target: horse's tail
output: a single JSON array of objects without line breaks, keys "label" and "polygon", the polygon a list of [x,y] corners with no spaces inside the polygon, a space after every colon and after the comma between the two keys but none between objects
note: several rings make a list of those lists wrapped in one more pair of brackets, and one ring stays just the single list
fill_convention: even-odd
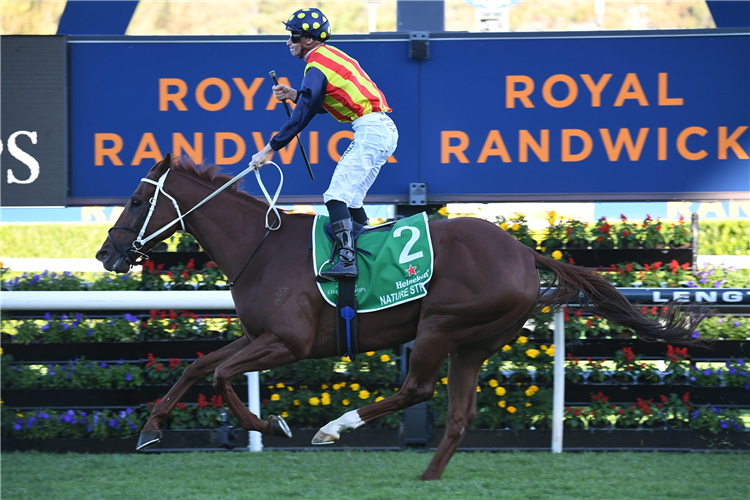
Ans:
[{"label": "horse's tail", "polygon": [[540,296],[536,306],[543,307],[557,308],[572,301],[579,302],[583,309],[617,324],[633,330],[637,336],[646,340],[659,341],[682,344],[696,344],[700,342],[692,336],[699,323],[712,313],[707,309],[693,304],[688,305],[674,301],[661,308],[661,313],[654,322],[647,319],[611,284],[601,277],[591,271],[552,259],[533,251],[537,268],[551,271],[555,276],[553,282]]}]

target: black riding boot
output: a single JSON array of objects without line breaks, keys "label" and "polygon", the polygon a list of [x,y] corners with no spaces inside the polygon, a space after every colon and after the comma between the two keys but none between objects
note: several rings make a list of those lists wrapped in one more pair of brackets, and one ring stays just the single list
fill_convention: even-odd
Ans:
[{"label": "black riding boot", "polygon": [[351,217],[331,223],[339,250],[339,259],[330,269],[320,273],[320,277],[330,280],[337,280],[341,278],[356,278],[358,275],[358,271],[356,259],[356,251],[354,247],[354,241],[352,231],[353,229]]}]

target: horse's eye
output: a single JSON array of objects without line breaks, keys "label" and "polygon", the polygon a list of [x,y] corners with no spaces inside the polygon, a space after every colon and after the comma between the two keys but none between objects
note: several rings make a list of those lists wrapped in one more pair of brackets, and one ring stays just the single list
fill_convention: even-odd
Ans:
[{"label": "horse's eye", "polygon": [[140,200],[133,198],[131,200],[131,204],[133,207],[137,207],[141,205],[142,202]]}]

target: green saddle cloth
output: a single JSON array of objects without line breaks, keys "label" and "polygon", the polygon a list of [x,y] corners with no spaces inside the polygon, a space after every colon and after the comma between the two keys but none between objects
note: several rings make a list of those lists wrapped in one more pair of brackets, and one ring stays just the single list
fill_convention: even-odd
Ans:
[{"label": "green saddle cloth", "polygon": [[[434,259],[432,245],[426,213],[422,213],[402,219],[392,226],[390,231],[378,230],[364,232],[356,240],[357,249],[363,251],[357,253],[359,276],[356,281],[355,294],[358,305],[358,312],[364,313],[377,311],[422,298],[427,294],[426,285],[432,277]],[[312,231],[313,253],[313,267],[316,275],[333,265],[330,261],[333,245],[325,233],[325,227],[331,219],[326,216],[316,216]],[[330,305],[335,306],[338,293],[338,281],[316,283],[322,295]]]}]

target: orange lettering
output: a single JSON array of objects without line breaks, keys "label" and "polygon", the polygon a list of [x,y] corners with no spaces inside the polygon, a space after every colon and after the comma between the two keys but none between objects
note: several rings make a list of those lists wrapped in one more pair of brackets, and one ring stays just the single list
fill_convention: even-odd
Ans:
[{"label": "orange lettering", "polygon": [[679,134],[677,141],[677,147],[678,151],[685,159],[692,160],[699,160],[705,158],[708,154],[704,149],[694,153],[688,150],[686,143],[689,136],[696,135],[704,136],[707,134],[707,130],[701,127],[688,127]]},{"label": "orange lettering", "polygon": [[[123,163],[117,155],[122,150],[123,144],[123,140],[118,134],[112,133],[95,133],[95,166],[103,166],[105,156],[109,158],[113,165],[121,166]],[[112,147],[108,148],[104,145],[105,141],[110,141],[113,143]]]},{"label": "orange lettering", "polygon": [[184,154],[188,156],[198,163],[203,162],[203,133],[194,133],[193,142],[195,146],[193,147],[181,133],[175,132],[173,135],[173,148],[172,148],[175,158]]},{"label": "orange lettering", "polygon": [[658,160],[667,160],[667,128],[661,126],[658,130]]},{"label": "orange lettering", "polygon": [[668,95],[667,83],[668,79],[668,73],[659,73],[658,100],[659,106],[682,106],[684,101],[683,98],[669,98]]},{"label": "orange lettering", "polygon": [[[562,74],[552,76],[545,81],[542,94],[545,101],[551,106],[557,108],[563,108],[568,106],[574,102],[578,94],[578,86],[572,77]],[[560,82],[568,86],[568,94],[566,98],[562,100],[555,99],[552,94],[552,89],[554,84]]]},{"label": "orange lettering", "polygon": [[317,131],[311,131],[309,134],[309,160],[311,164],[317,164],[319,161],[319,135]]},{"label": "orange lettering", "polygon": [[[470,163],[464,152],[469,144],[469,138],[466,133],[459,131],[441,131],[441,163],[445,164],[450,162],[450,155],[454,154],[460,163]],[[459,139],[459,144],[454,146],[450,145],[451,139]]]},{"label": "orange lettering", "polygon": [[[534,82],[530,77],[523,75],[506,75],[506,108],[514,108],[516,99],[520,100],[526,108],[535,108],[528,96],[534,91]],[[515,89],[515,83],[520,83],[524,84],[524,88],[520,90]]]},{"label": "orange lettering", "polygon": [[498,130],[491,130],[488,135],[481,152],[477,163],[485,163],[489,156],[500,156],[505,163],[511,162],[511,159],[508,153],[500,133]]},{"label": "orange lettering", "polygon": [[[171,101],[179,111],[187,111],[188,109],[182,101],[188,90],[187,85],[183,80],[174,78],[163,78],[159,80],[159,111],[168,111],[168,103]],[[173,94],[168,93],[171,86],[177,87],[177,92]]]},{"label": "orange lettering", "polygon": [[[593,148],[593,142],[589,134],[582,130],[576,129],[562,129],[562,162],[575,162],[584,160],[589,156]],[[571,153],[571,137],[579,137],[583,142],[583,147],[580,153],[574,154]]]},{"label": "orange lettering", "polygon": [[592,97],[591,103],[592,107],[601,107],[601,94],[605,87],[608,82],[612,76],[612,74],[603,74],[599,82],[595,83],[589,74],[582,74],[581,77],[584,82],[591,93]]},{"label": "orange lettering", "polygon": [[615,102],[614,106],[617,107],[622,106],[624,101],[627,99],[636,99],[641,106],[649,106],[648,102],[636,74],[634,73],[628,73],[622,85]]},{"label": "orange lettering", "polygon": [[[237,163],[245,156],[246,150],[246,145],[242,137],[235,133],[231,132],[217,132],[215,135],[215,163],[218,165],[229,165]],[[229,158],[225,157],[224,142],[227,140],[234,142],[237,150],[235,154]]]},{"label": "orange lettering", "polygon": [[719,159],[727,159],[727,151],[730,147],[739,159],[749,159],[747,152],[744,151],[737,141],[742,134],[748,129],[748,126],[739,126],[728,138],[727,135],[728,127],[719,127],[718,156]]},{"label": "orange lettering", "polygon": [[523,130],[519,130],[519,162],[528,162],[528,148],[530,147],[534,152],[539,160],[543,162],[549,162],[549,129],[541,129],[541,144],[537,143],[533,136],[527,130]]},{"label": "orange lettering", "polygon": [[133,158],[130,164],[133,165],[139,165],[143,159],[151,159],[157,162],[161,161],[164,157],[161,153],[153,134],[149,132],[144,133]]},{"label": "orange lettering", "polygon": [[253,82],[249,89],[242,78],[232,78],[235,84],[242,94],[244,98],[244,110],[248,111],[253,110],[253,98],[264,79],[261,77],[256,77]]},{"label": "orange lettering", "polygon": [[634,144],[629,129],[621,128],[618,135],[614,146],[608,129],[599,129],[606,151],[610,161],[618,161],[623,145],[625,145],[629,157],[631,161],[638,161],[649,130],[648,128],[641,128],[635,146]]},{"label": "orange lettering", "polygon": [[[227,83],[218,78],[207,78],[200,82],[196,90],[196,100],[200,107],[208,111],[217,111],[223,109],[229,103],[231,96],[231,91]],[[221,92],[220,100],[213,104],[208,102],[205,97],[205,92],[208,86],[217,86]]]}]

